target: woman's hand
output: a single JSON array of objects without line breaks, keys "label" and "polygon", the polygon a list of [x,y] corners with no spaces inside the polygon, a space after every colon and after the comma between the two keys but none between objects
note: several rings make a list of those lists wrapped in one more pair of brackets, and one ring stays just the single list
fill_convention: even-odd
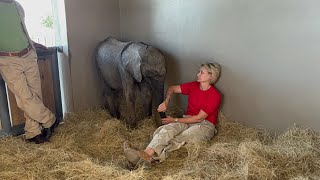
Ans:
[{"label": "woman's hand", "polygon": [[168,105],[166,101],[163,102],[158,106],[157,111],[160,112],[165,112],[167,109],[167,105]]},{"label": "woman's hand", "polygon": [[162,123],[165,124],[167,124],[175,122],[175,118],[171,117],[172,116],[167,116],[167,117],[162,119]]},{"label": "woman's hand", "polygon": [[160,112],[165,112],[167,109],[170,98],[173,93],[181,93],[181,90],[180,85],[173,85],[175,86],[170,86],[167,91],[165,98],[165,101],[161,103],[158,107],[157,111]]}]

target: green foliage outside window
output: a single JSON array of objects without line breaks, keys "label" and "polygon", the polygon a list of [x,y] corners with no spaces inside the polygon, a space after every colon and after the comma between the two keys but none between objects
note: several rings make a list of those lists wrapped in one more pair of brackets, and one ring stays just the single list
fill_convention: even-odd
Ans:
[{"label": "green foliage outside window", "polygon": [[43,17],[41,17],[41,23],[44,27],[52,29],[54,28],[53,17],[48,15],[49,16]]}]

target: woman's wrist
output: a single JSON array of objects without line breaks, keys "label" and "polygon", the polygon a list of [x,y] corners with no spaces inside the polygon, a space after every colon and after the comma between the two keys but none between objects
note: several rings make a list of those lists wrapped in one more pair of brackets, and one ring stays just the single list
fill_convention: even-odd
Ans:
[{"label": "woman's wrist", "polygon": [[175,117],[174,122],[178,123],[176,122],[179,122],[179,118],[176,118]]},{"label": "woman's wrist", "polygon": [[165,102],[166,105],[168,105],[170,98],[166,98],[164,102]]}]

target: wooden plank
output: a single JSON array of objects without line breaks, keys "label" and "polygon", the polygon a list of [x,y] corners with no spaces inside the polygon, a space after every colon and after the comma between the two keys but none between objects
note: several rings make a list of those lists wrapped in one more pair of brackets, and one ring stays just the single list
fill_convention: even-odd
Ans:
[{"label": "wooden plank", "polygon": [[7,94],[5,86],[5,82],[1,79],[1,74],[0,77],[0,131],[3,130],[8,127],[9,122],[8,109],[7,95],[5,94]]},{"label": "wooden plank", "polygon": [[39,60],[38,63],[41,81],[42,94],[43,100],[44,105],[52,112],[55,114],[55,103],[54,96],[53,81],[51,68],[51,64],[50,59],[45,59],[47,60]]},{"label": "wooden plank", "polygon": [[[47,60],[39,60],[38,63],[40,75],[43,101],[44,105],[54,113],[55,113],[55,106],[54,95],[53,84],[51,66],[50,59],[45,59]],[[20,125],[25,123],[24,113],[17,105],[14,94],[9,90],[8,89],[8,93],[10,108],[10,112],[12,124],[12,126]]]},{"label": "wooden plank", "polygon": [[7,88],[9,104],[10,114],[12,125],[13,126],[20,125],[25,123],[24,112],[18,107],[16,102],[15,95]]}]

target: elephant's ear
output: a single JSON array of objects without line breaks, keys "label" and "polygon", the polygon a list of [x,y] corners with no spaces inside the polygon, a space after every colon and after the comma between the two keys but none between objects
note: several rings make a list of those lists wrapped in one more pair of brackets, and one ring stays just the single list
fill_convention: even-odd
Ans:
[{"label": "elephant's ear", "polygon": [[129,43],[123,50],[121,54],[121,61],[124,68],[133,76],[136,81],[141,82],[142,78],[141,69],[141,62],[140,49],[143,48],[142,46],[136,43]]}]

